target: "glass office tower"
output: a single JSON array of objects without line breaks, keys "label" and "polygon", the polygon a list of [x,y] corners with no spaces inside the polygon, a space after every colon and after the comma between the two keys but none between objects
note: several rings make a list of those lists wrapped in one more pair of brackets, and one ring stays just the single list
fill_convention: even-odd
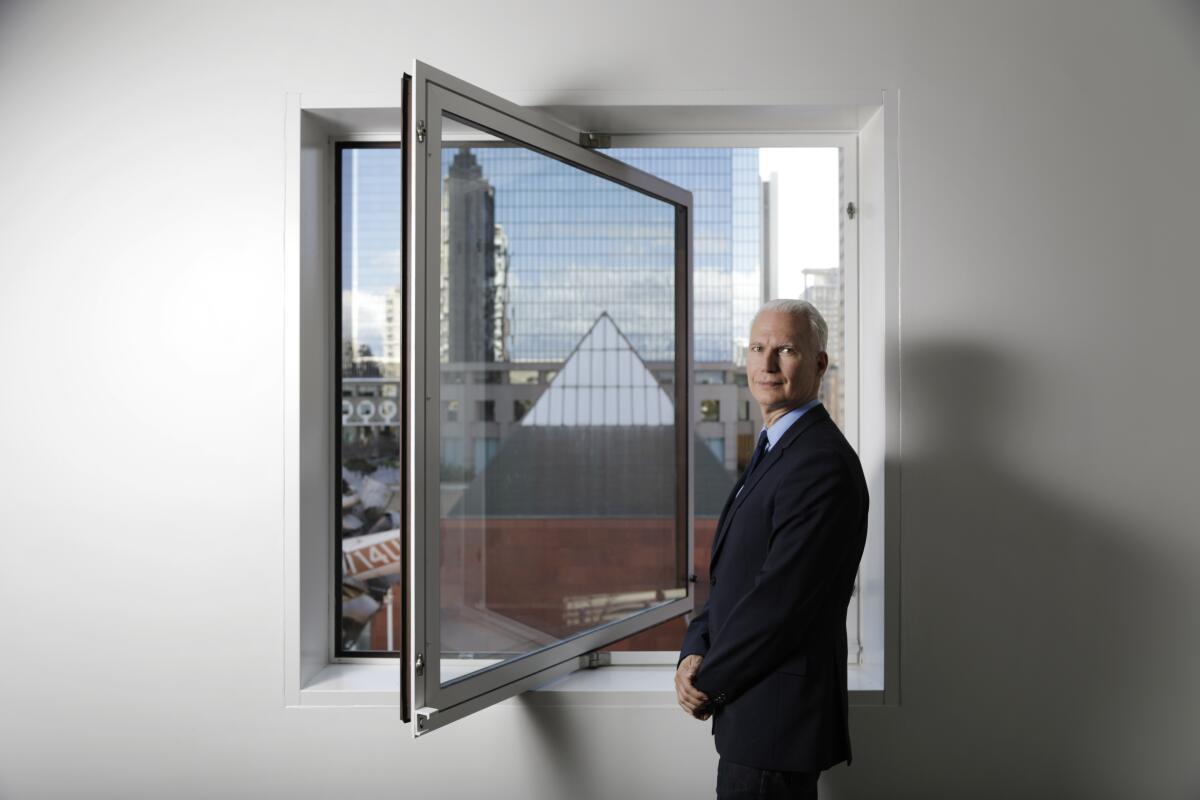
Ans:
[{"label": "glass office tower", "polygon": [[[556,169],[556,163],[514,148],[466,145],[445,162],[447,240],[472,245],[445,254],[444,304],[461,307],[456,287],[479,286],[479,276],[490,276],[486,299],[476,287],[478,312],[471,316],[487,326],[488,336],[471,338],[488,352],[479,361],[552,362],[566,359],[603,310],[612,318],[647,363],[673,359],[672,278],[660,270],[644,269],[646,262],[674,249],[673,224],[664,220],[660,230],[646,231],[639,198],[617,186],[589,180],[586,174]],[[761,189],[757,150],[721,148],[613,149],[605,153],[694,192],[694,357],[697,364],[741,363],[750,321],[761,300]],[[639,226],[637,238],[629,235],[631,224]]]}]

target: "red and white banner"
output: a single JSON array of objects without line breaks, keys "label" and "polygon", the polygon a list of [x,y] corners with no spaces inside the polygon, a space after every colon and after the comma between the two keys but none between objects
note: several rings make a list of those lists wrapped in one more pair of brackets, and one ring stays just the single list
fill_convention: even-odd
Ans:
[{"label": "red and white banner", "polygon": [[351,577],[363,579],[389,574],[398,574],[401,570],[403,554],[399,528],[368,535],[343,539],[343,577]]}]

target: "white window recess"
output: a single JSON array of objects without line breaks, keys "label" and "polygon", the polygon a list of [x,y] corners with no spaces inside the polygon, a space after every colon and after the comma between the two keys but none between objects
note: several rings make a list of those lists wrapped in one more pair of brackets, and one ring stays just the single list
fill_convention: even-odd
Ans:
[{"label": "white window recess", "polygon": [[[332,536],[332,392],[331,235],[332,166],[329,154],[331,138],[402,139],[410,146],[409,349],[409,489],[413,498],[428,497],[437,484],[414,477],[429,467],[438,418],[436,382],[421,354],[436,353],[435,300],[427,282],[435,260],[428,245],[436,216],[427,213],[438,192],[430,167],[419,169],[414,162],[438,163],[441,143],[462,135],[438,127],[445,112],[472,125],[661,196],[688,214],[687,193],[577,144],[624,146],[794,146],[801,139],[856,140],[859,151],[857,218],[860,261],[856,332],[859,342],[857,442],[872,494],[872,513],[861,588],[864,653],[861,666],[851,669],[852,702],[890,705],[898,702],[899,531],[896,495],[899,450],[898,369],[898,235],[897,102],[895,92],[836,92],[823,96],[735,93],[515,94],[518,106],[418,62],[413,71],[411,109],[406,122],[402,97],[289,95],[287,115],[285,409],[285,701],[288,706],[398,706],[418,736],[523,691],[551,682],[558,699],[572,691],[559,677],[595,663],[591,651],[692,608],[690,594],[636,617],[448,682],[451,666],[424,654],[438,652],[436,561],[425,563],[437,532],[436,506],[417,502],[409,506],[408,652],[399,660],[402,677],[378,659],[334,658]],[[677,386],[691,386],[690,359],[681,359]],[[581,683],[580,696],[596,702],[596,680]],[[618,680],[607,690],[627,700],[629,688]],[[645,671],[637,672],[634,691],[647,691]],[[598,140],[588,135],[598,130],[610,135]],[[690,458],[691,441],[680,443]]]}]

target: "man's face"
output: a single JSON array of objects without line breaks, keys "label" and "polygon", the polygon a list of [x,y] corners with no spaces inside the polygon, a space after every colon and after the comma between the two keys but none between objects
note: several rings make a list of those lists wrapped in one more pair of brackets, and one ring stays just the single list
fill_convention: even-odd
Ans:
[{"label": "man's face", "polygon": [[815,398],[828,363],[827,354],[816,351],[808,321],[784,312],[765,311],[759,314],[752,325],[747,360],[747,375],[751,393],[760,406],[767,425],[782,414]]}]

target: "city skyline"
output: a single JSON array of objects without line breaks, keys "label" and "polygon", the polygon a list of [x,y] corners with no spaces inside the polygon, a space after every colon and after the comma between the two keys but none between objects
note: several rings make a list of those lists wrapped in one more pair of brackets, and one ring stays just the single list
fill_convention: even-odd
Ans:
[{"label": "city skyline", "polygon": [[[701,564],[719,508],[711,508],[747,462],[760,420],[741,367],[752,317],[769,291],[771,264],[801,282],[790,290],[822,307],[830,326],[831,365],[821,395],[839,422],[842,408],[841,350],[844,283],[841,265],[836,149],[791,162],[753,149],[695,148],[616,150],[608,154],[692,191],[694,387],[676,387],[675,315],[676,217],[674,206],[524,148],[460,142],[443,150],[439,236],[437,457],[446,590],[442,612],[448,652],[521,652],[550,634],[661,600],[679,589],[678,529],[671,524],[679,465],[673,442],[678,398],[694,403],[695,563]],[[400,242],[398,151],[345,149],[343,190],[353,194],[342,205],[343,371],[342,387],[343,627],[347,649],[390,650],[397,631],[370,621],[384,608],[397,565],[363,566],[361,549],[382,553],[399,534],[399,411],[404,353]],[[565,560],[598,570],[622,536],[629,564],[613,564],[620,593],[597,593],[582,574],[534,589],[515,578],[529,564],[568,545],[583,548]],[[576,463],[609,463],[606,474],[630,479],[629,488],[569,482]],[[618,646],[668,649],[679,635],[667,625]],[[805,194],[822,212],[801,226],[779,218]],[[798,257],[794,242],[823,236],[823,248]],[[588,492],[625,501],[583,502]]]},{"label": "city skyline", "polygon": [[[629,149],[608,151],[616,157],[692,190],[696,199],[697,235],[694,240],[695,359],[697,363],[738,362],[753,312],[768,293],[763,271],[768,258],[778,259],[779,276],[771,296],[811,298],[814,269],[840,269],[839,205],[835,199],[840,188],[838,148],[768,148],[740,151],[725,149],[703,149],[705,157],[743,152],[757,170],[759,182],[746,181],[746,164],[740,170],[737,201],[740,218],[735,242],[733,181],[726,177],[727,198],[714,203],[713,176],[708,174],[706,183],[684,174],[679,158],[698,149]],[[395,284],[400,257],[399,224],[399,149],[374,148],[367,150],[347,149],[343,182],[357,185],[354,201],[343,208],[343,225],[359,244],[348,250],[343,266],[343,340],[351,343],[346,353],[357,358],[365,345],[374,360],[393,360],[398,353],[396,330],[389,330],[388,318],[397,323]],[[556,279],[519,255],[511,270],[509,302],[517,310],[525,303],[565,297],[579,285]],[[584,275],[601,292],[622,288],[633,276],[599,266],[571,265],[565,274]],[[777,241],[772,253],[763,239],[763,185],[774,178],[777,206],[771,209]],[[716,222],[732,251],[716,266],[704,234]],[[496,247],[507,246],[506,207],[501,199]],[[560,351],[572,346],[580,330],[563,331],[555,347]],[[517,347],[513,360],[539,360],[539,353]],[[618,319],[623,315],[618,308],[603,308]]]}]

